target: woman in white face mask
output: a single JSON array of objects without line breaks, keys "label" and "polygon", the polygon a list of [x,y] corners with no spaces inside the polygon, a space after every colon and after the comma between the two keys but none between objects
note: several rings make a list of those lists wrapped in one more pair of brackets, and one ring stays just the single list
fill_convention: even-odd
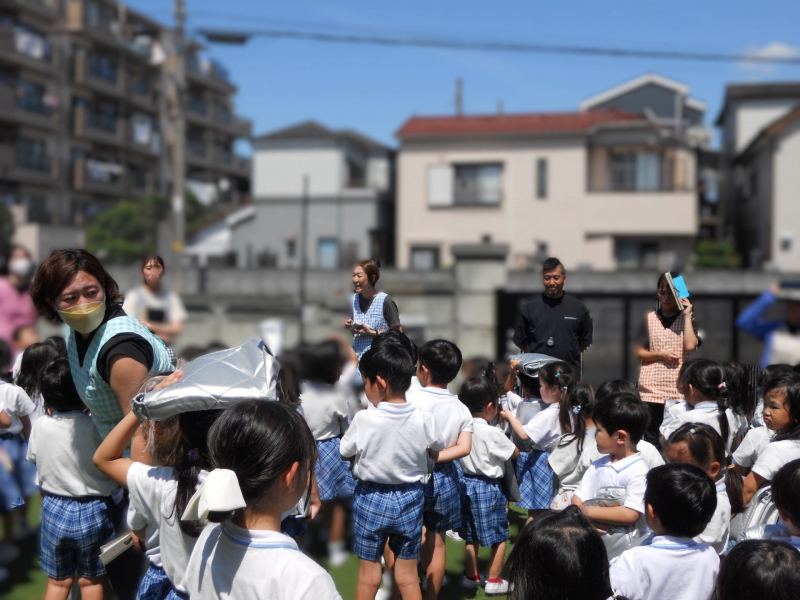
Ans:
[{"label": "woman in white face mask", "polygon": [[[15,331],[23,327],[35,325],[37,318],[37,313],[28,291],[35,265],[29,252],[23,247],[16,245],[10,245],[7,250],[0,278],[0,339],[7,344],[15,355],[18,351],[13,340]],[[0,365],[1,369],[9,365]]]},{"label": "woman in white face mask", "polygon": [[[165,345],[137,320],[127,315],[121,307],[122,298],[117,284],[97,258],[83,250],[61,250],[55,252],[41,264],[37,272],[31,290],[33,301],[40,314],[51,321],[62,321],[71,329],[67,342],[67,347],[72,377],[78,392],[91,413],[95,425],[104,439],[129,410],[130,400],[148,377],[173,369],[169,353]],[[147,463],[150,459],[145,453],[143,436],[138,432],[125,455]]]}]

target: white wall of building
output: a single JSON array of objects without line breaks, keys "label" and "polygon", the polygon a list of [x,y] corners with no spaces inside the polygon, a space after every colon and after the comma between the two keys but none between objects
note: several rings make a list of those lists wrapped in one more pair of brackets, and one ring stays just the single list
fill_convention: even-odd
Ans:
[{"label": "white wall of building", "polygon": [[[787,129],[777,142],[773,156],[773,175],[774,179],[772,233],[772,262],[782,271],[797,271],[800,267],[800,122],[794,121]],[[785,237],[789,240],[788,249],[783,246]]]},{"label": "white wall of building", "polygon": [[[635,192],[591,193],[587,191],[587,152],[585,137],[554,140],[511,140],[477,143],[406,143],[398,155],[397,247],[396,261],[399,268],[409,268],[411,247],[439,247],[441,264],[453,263],[450,248],[453,244],[478,242],[487,234],[493,241],[510,244],[509,265],[518,265],[521,257],[535,255],[539,244],[547,244],[547,254],[558,256],[569,269],[579,265],[602,270],[615,268],[613,236],[618,235],[695,236],[697,229],[696,192]],[[499,206],[466,206],[430,207],[428,196],[429,169],[439,164],[499,162],[503,164],[502,199]],[[542,157],[548,162],[548,190],[545,200],[536,197],[536,163]],[[695,180],[693,172],[688,180]]]},{"label": "white wall of building", "polygon": [[258,198],[281,196],[290,196],[301,197],[303,192],[303,179],[306,173],[309,177],[309,196],[330,196],[337,195],[342,191],[345,174],[345,163],[342,150],[332,144],[328,147],[317,140],[313,146],[298,144],[283,144],[277,147],[263,148],[255,147],[252,161],[253,169],[251,184],[253,197]]},{"label": "white wall of building", "polygon": [[735,149],[737,153],[745,149],[761,131],[765,127],[790,111],[799,102],[794,99],[771,99],[767,100],[751,100],[738,102],[736,106],[735,129],[736,142]]}]

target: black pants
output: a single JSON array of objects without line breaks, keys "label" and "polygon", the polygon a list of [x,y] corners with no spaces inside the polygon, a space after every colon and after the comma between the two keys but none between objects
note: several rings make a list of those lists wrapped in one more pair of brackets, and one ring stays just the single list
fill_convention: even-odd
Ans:
[{"label": "black pants", "polygon": [[[137,548],[133,548],[124,552],[105,567],[115,596],[119,600],[134,600],[137,595],[140,581],[147,567],[147,560],[143,553]],[[117,537],[130,530],[127,524],[127,514],[129,503],[129,496],[126,489],[124,498],[119,504],[115,505],[114,518]]]},{"label": "black pants", "polygon": [[650,422],[643,438],[645,440],[656,446],[656,448],[660,449],[660,434],[659,429],[663,421],[665,406],[664,404],[645,402],[644,404],[647,406],[650,412]]}]

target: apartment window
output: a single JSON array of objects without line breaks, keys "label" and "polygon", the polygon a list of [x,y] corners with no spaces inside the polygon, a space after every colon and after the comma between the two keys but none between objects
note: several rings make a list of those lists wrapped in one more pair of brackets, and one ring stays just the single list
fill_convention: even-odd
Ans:
[{"label": "apartment window", "polygon": [[337,239],[333,238],[323,238],[318,240],[318,268],[328,270],[333,270],[338,267],[339,249],[339,244]]},{"label": "apartment window", "polygon": [[10,206],[15,205],[25,207],[25,220],[29,223],[51,223],[51,215],[47,205],[47,198],[43,196],[23,194],[19,196],[12,192],[8,193],[0,194],[0,200]]},{"label": "apartment window", "polygon": [[86,19],[88,25],[109,33],[115,33],[116,25],[116,17],[114,8],[95,2],[89,2],[87,6]]},{"label": "apartment window", "polygon": [[417,247],[411,249],[411,270],[420,271],[429,271],[437,269],[439,266],[439,249],[434,247]]},{"label": "apartment window", "polygon": [[363,165],[351,158],[347,158],[348,181],[346,187],[351,188],[362,188],[366,186],[365,175],[365,170]]},{"label": "apartment window", "polygon": [[24,80],[19,80],[17,86],[17,106],[22,109],[28,111],[43,114],[48,114],[49,110],[44,100],[45,92],[44,86],[36,83]]},{"label": "apartment window", "polygon": [[45,141],[26,138],[18,138],[15,143],[16,149],[16,161],[17,167],[25,169],[46,172],[50,170],[50,164],[47,155]]},{"label": "apartment window", "polygon": [[234,122],[233,116],[228,106],[220,102],[216,102],[216,113],[218,121],[221,123],[228,126],[232,126]]},{"label": "apartment window", "polygon": [[187,147],[189,154],[199,158],[206,158],[207,152],[205,138],[201,135],[203,134],[191,133],[187,136]]},{"label": "apartment window", "polygon": [[536,177],[536,182],[537,198],[544,199],[547,197],[548,181],[548,166],[547,159],[541,158],[537,160]]},{"label": "apartment window", "polygon": [[615,256],[618,268],[622,270],[657,270],[659,267],[659,256],[660,250],[658,242],[645,242],[633,240],[616,240],[615,247]]},{"label": "apartment window", "polygon": [[4,15],[0,15],[0,24],[13,28],[13,32],[14,50],[18,53],[37,60],[44,61],[49,61],[51,57],[51,47],[49,43],[42,33],[23,24],[14,21],[11,17]]},{"label": "apartment window", "polygon": [[187,109],[199,115],[205,116],[207,112],[207,104],[205,100],[202,95],[194,93],[189,95],[187,99]]},{"label": "apartment window", "polygon": [[118,60],[115,56],[97,52],[93,52],[89,54],[89,72],[92,77],[102,80],[116,86],[118,71]]},{"label": "apartment window", "polygon": [[112,133],[116,133],[117,129],[117,110],[114,104],[106,102],[99,102],[90,106],[89,117],[89,125],[93,128],[100,129]]},{"label": "apartment window", "polygon": [[472,164],[468,165],[454,165],[454,204],[459,205],[495,205],[500,203],[501,196],[502,164]]}]

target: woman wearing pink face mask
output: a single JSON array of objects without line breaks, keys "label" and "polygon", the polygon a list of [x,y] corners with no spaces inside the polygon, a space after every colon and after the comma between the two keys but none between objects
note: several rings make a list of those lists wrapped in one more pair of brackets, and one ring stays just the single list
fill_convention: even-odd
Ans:
[{"label": "woman wearing pink face mask", "polygon": [[[174,370],[165,344],[134,318],[127,315],[122,308],[118,285],[97,259],[86,250],[57,250],[41,264],[37,272],[31,290],[33,301],[40,314],[51,321],[62,321],[71,329],[67,342],[67,349],[73,381],[83,401],[90,410],[93,421],[103,439],[129,411],[130,401],[145,380],[159,373]],[[134,437],[127,456],[132,455],[135,460],[144,458],[144,439],[140,432]]]},{"label": "woman wearing pink face mask", "polygon": [[16,245],[12,245],[8,247],[0,278],[0,340],[4,341],[15,354],[17,351],[13,338],[15,331],[24,326],[35,326],[37,318],[37,313],[28,290],[31,283],[31,277],[35,269],[35,265],[29,252],[23,247]]}]

